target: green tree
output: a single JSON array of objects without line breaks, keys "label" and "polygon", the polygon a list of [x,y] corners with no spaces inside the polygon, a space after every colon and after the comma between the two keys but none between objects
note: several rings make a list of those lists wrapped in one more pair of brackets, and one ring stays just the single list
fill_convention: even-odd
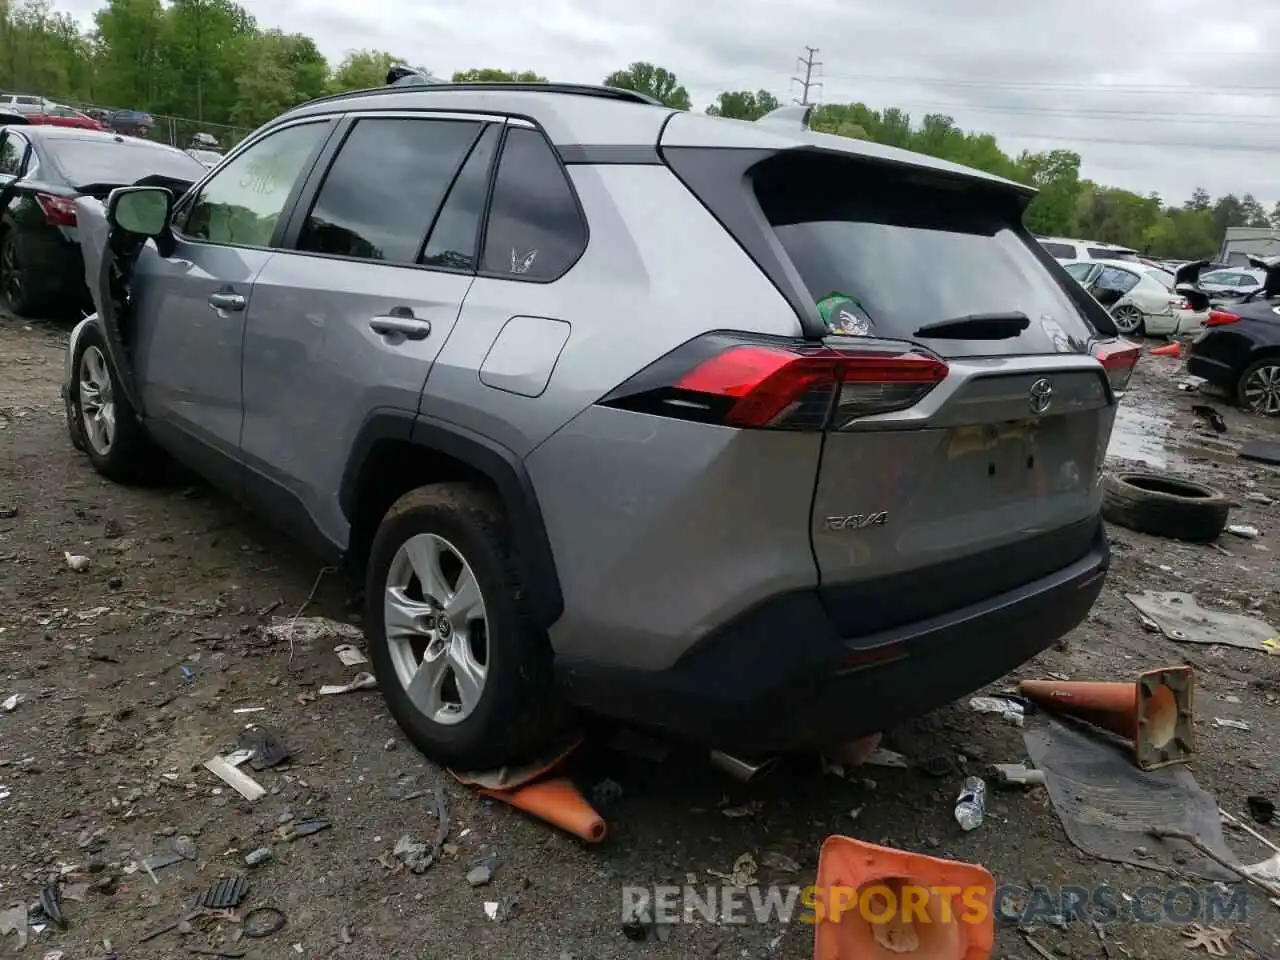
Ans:
[{"label": "green tree", "polygon": [[455,71],[452,77],[453,82],[459,83],[466,82],[525,83],[547,83],[547,78],[532,71],[509,71],[492,68],[474,68],[466,70]]},{"label": "green tree", "polygon": [[242,8],[229,0],[172,0],[168,9],[167,54],[177,85],[162,101],[171,113],[184,113],[199,120],[227,117],[238,98],[237,79],[246,62],[245,42],[257,32],[254,21]]},{"label": "green tree", "polygon": [[1249,227],[1262,228],[1269,227],[1270,221],[1263,207],[1251,193],[1246,193],[1241,199],[1241,213],[1245,221],[1244,225]]},{"label": "green tree", "polygon": [[97,96],[107,103],[142,106],[148,108],[158,99],[166,66],[165,58],[166,16],[159,0],[109,0],[95,15],[97,46]]},{"label": "green tree", "polygon": [[1184,203],[1184,208],[1188,210],[1197,211],[1207,211],[1211,209],[1213,205],[1212,198],[1208,192],[1202,188],[1196,188],[1193,193],[1190,199]]},{"label": "green tree", "polygon": [[1073,230],[1082,187],[1079,177],[1081,157],[1070,150],[1053,150],[1035,154],[1024,152],[1019,158],[1017,164],[1021,169],[1025,179],[1039,191],[1023,216],[1028,229],[1043,235],[1069,235]]},{"label": "green tree", "polygon": [[721,92],[717,97],[717,102],[707,107],[706,113],[710,115],[742,120],[754,121],[780,107],[777,98],[766,90],[761,89],[755,92],[747,91],[739,91]]},{"label": "green tree", "polygon": [[652,96],[671,108],[683,110],[690,110],[691,102],[687,89],[679,84],[676,75],[665,69],[644,61],[636,61],[624,70],[616,71],[604,79],[603,84],[614,88],[630,90]]},{"label": "green tree", "polygon": [[360,89],[370,89],[384,85],[391,66],[406,62],[392,54],[372,49],[351,50],[334,72],[330,82],[330,88],[335,92]]},{"label": "green tree", "polygon": [[286,35],[276,29],[248,38],[244,66],[237,80],[237,98],[230,112],[231,122],[244,127],[254,128],[299,103],[322,95],[326,89],[328,68],[325,60],[309,37],[297,34]]},{"label": "green tree", "polygon": [[1270,226],[1274,229],[1280,229],[1280,201],[1277,201],[1273,208],[1269,218]]}]

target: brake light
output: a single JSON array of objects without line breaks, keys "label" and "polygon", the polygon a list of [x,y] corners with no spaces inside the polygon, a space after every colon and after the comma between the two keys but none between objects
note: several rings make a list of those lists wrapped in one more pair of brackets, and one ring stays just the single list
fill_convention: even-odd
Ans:
[{"label": "brake light", "polygon": [[1223,310],[1213,309],[1209,313],[1205,323],[1206,326],[1218,326],[1231,324],[1240,321],[1242,318],[1238,315]]},{"label": "brake light", "polygon": [[1091,353],[1099,361],[1106,372],[1113,390],[1117,394],[1121,394],[1126,390],[1141,353],[1141,347],[1123,340],[1116,340],[1094,344]]},{"label": "brake light", "polygon": [[69,198],[45,193],[37,193],[34,198],[43,212],[47,223],[56,226],[76,227],[77,223],[76,209],[73,200]]},{"label": "brake light", "polygon": [[651,365],[600,401],[610,407],[742,428],[794,430],[822,430],[831,422],[833,409],[838,409],[841,423],[858,418],[912,407],[948,375],[948,367],[940,360],[905,347],[878,349],[868,343],[852,351],[795,342],[751,342],[725,334],[714,334],[692,341]]}]

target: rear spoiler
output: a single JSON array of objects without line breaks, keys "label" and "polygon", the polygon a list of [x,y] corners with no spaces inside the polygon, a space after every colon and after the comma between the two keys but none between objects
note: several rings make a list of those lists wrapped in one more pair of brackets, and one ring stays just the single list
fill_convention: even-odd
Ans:
[{"label": "rear spoiler", "polygon": [[796,105],[794,106],[781,106],[757,119],[756,122],[767,125],[794,128],[798,127],[803,130],[808,130],[813,110],[812,105]]}]

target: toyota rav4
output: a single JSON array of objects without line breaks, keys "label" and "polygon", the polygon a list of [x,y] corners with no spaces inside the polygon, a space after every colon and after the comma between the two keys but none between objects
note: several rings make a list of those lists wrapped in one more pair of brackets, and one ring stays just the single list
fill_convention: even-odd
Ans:
[{"label": "toyota rav4", "polygon": [[1102,587],[1109,554],[1100,517],[1100,474],[1117,403],[1139,352],[1021,224],[1028,187],[923,155],[809,131],[806,117],[787,107],[753,124],[676,111],[629,91],[566,85],[402,84],[307,102],[259,129],[185,193],[150,184],[117,189],[106,203],[92,288],[99,308],[70,337],[65,394],[70,434],[100,474],[124,482],[148,481],[165,455],[177,459],[364,577],[368,649],[391,712],[423,752],[449,765],[492,766],[531,752],[577,707],[738,753],[825,747],[883,729],[979,688],[1026,661],[1082,622]]}]

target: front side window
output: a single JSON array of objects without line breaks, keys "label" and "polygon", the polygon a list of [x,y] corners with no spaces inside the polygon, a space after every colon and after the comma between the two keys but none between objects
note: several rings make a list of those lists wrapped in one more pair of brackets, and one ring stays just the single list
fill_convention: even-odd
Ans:
[{"label": "front side window", "polygon": [[299,251],[409,264],[414,263],[446,191],[480,131],[481,123],[472,121],[395,118],[357,120],[329,170],[297,243]]},{"label": "front side window", "polygon": [[1065,266],[1065,269],[1073,278],[1082,283],[1084,282],[1092,270],[1092,265],[1085,263],[1073,263]]},{"label": "front side window", "polygon": [[503,278],[548,281],[556,279],[566,272],[581,255],[587,243],[586,227],[571,187],[551,147],[538,131],[520,126],[509,129],[503,146],[493,193],[481,266],[483,271]]},{"label": "front side window", "polygon": [[246,149],[225,166],[204,185],[177,225],[186,237],[212,243],[245,246],[269,246],[293,189],[306,170],[314,153],[330,128],[326,121],[290,127],[271,134]]}]

